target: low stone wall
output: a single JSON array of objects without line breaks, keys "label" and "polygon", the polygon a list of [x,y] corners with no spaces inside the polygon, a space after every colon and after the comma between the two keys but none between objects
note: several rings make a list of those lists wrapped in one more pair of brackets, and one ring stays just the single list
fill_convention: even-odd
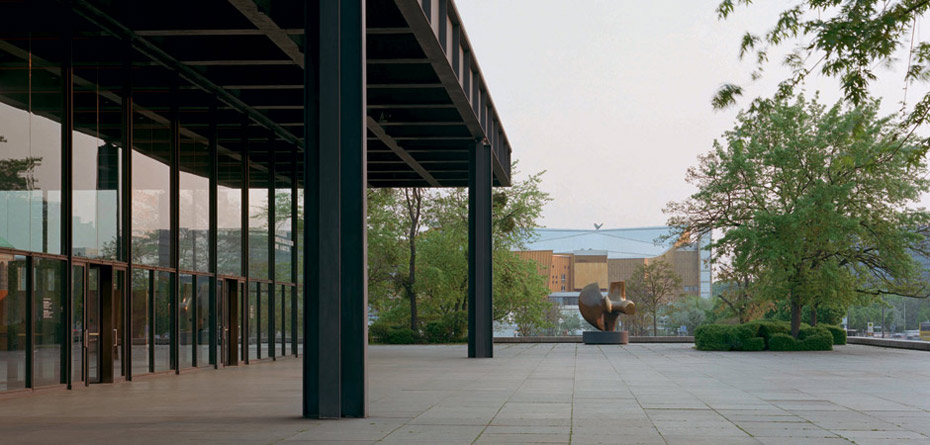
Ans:
[{"label": "low stone wall", "polygon": [[[537,336],[535,337],[496,337],[493,339],[495,343],[582,343],[582,336]],[[694,343],[694,336],[659,336],[655,337],[647,336],[630,336],[630,343]]]},{"label": "low stone wall", "polygon": [[904,349],[908,349],[926,351],[930,351],[930,342],[907,340],[888,339],[864,337],[847,337],[847,344],[856,344],[883,347]]}]

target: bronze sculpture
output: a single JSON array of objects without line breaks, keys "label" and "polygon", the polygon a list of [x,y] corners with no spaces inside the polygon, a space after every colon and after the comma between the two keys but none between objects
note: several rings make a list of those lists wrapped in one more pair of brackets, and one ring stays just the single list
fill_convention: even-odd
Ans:
[{"label": "bronze sculpture", "polygon": [[598,283],[592,283],[584,287],[579,296],[578,304],[580,312],[585,320],[602,331],[611,332],[616,331],[618,317],[621,313],[631,315],[635,313],[635,304],[631,301],[626,299],[624,281],[612,282],[607,296],[602,295]]}]

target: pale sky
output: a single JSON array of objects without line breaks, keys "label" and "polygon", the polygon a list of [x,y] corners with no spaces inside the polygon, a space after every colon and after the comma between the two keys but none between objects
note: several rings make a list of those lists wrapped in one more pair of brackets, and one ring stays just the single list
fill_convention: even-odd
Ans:
[{"label": "pale sky", "polygon": [[[606,228],[664,225],[667,218],[662,211],[668,201],[685,199],[695,190],[683,180],[688,167],[696,164],[698,154],[709,152],[713,140],[732,127],[738,108],[715,112],[709,104],[715,92],[723,83],[736,82],[749,87],[738,106],[746,106],[752,97],[769,96],[788,71],[773,62],[760,82],[747,84],[754,64],[737,59],[741,35],[748,30],[758,33],[768,29],[788,2],[761,2],[749,9],[741,8],[727,22],[718,21],[714,11],[718,0],[455,0],[522,174],[546,170],[542,187],[554,200],[545,208],[541,225],[552,228],[593,228],[593,223],[604,223]],[[881,82],[873,86],[873,95],[883,98],[883,108],[888,114],[898,109],[903,96],[904,59],[893,68],[879,70]],[[807,84],[809,94],[820,89],[822,102],[831,104],[840,97],[836,79],[819,78]],[[912,104],[926,88],[912,88],[907,96]],[[923,206],[930,205],[930,197],[924,198]]]}]

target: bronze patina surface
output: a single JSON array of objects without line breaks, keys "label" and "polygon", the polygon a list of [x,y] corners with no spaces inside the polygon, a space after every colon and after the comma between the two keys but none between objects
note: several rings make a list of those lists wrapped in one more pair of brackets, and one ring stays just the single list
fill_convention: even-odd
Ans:
[{"label": "bronze patina surface", "polygon": [[601,293],[598,283],[592,283],[584,287],[579,296],[579,310],[586,321],[601,330],[611,332],[616,330],[618,317],[621,313],[630,315],[635,313],[635,304],[631,301],[627,300],[625,294],[625,281],[611,283],[609,293],[606,297]]}]

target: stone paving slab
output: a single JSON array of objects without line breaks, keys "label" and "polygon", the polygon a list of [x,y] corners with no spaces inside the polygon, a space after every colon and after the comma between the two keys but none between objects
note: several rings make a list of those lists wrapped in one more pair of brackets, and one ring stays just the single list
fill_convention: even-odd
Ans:
[{"label": "stone paving slab", "polygon": [[207,443],[368,444],[372,443],[439,444],[789,444],[930,444],[930,353],[847,344],[831,352],[772,353],[702,352],[687,344],[636,344],[621,346],[516,343],[495,345],[495,359],[467,360],[465,346],[371,346],[370,351],[370,418],[317,421],[300,419],[300,361],[295,359],[180,375],[167,375],[70,391],[51,391],[13,398],[0,398],[0,443],[99,443],[164,444]]}]

